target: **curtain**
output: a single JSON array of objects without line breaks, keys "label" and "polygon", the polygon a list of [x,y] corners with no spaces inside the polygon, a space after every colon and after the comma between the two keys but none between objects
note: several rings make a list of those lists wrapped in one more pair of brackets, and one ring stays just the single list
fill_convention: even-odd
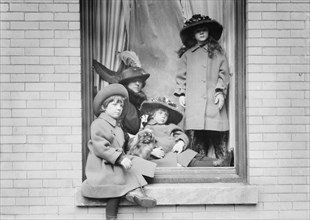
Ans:
[{"label": "curtain", "polygon": [[[177,98],[172,95],[175,84],[175,75],[177,68],[178,57],[176,52],[182,45],[179,35],[179,33],[183,25],[184,20],[189,18],[194,14],[200,14],[207,15],[223,24],[224,29],[220,42],[226,52],[230,66],[231,80],[231,85],[234,85],[235,75],[235,12],[234,7],[235,1],[229,0],[168,0],[164,1],[154,0],[96,0],[94,11],[96,17],[94,38],[94,58],[109,68],[115,71],[120,67],[120,61],[117,55],[117,51],[122,51],[127,49],[135,51],[141,60],[142,66],[145,70],[151,74],[144,89],[146,95],[150,98],[157,96],[167,96],[175,102],[178,102]],[[235,113],[234,100],[235,94],[235,90],[234,86],[230,86],[229,95],[230,136],[230,147],[234,147]],[[102,83],[98,77],[96,77],[99,90]]]},{"label": "curtain", "polygon": [[[110,1],[112,0],[95,0],[94,7],[93,9],[95,18],[94,24],[93,43],[93,56],[96,60],[112,70],[117,71],[120,65],[120,61],[117,56],[119,52],[127,49],[127,41],[126,18],[128,21],[128,16],[123,8],[127,7],[122,1],[118,0]],[[95,75],[95,85],[98,90],[105,84],[99,77],[98,75]]]}]

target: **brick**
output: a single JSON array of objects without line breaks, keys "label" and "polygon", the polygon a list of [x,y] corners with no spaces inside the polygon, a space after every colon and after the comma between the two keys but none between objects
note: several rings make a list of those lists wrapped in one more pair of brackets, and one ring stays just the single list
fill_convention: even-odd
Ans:
[{"label": "brick", "polygon": [[14,56],[16,57],[11,57],[11,63],[14,64],[39,64],[39,57],[25,56]]},{"label": "brick", "polygon": [[[261,36],[265,38],[289,38],[291,35],[291,31],[287,30],[262,30],[262,34]],[[281,49],[283,48],[278,48]]]},{"label": "brick", "polygon": [[54,49],[52,48],[25,48],[25,55],[32,56],[50,56],[54,55]]},{"label": "brick", "polygon": [[80,23],[78,22],[69,22],[69,29],[72,30],[80,30]]},{"label": "brick", "polygon": [[37,109],[13,109],[12,112],[12,116],[15,117],[23,117],[21,118],[27,117],[25,118],[32,117],[41,117],[41,110]]},{"label": "brick", "polygon": [[27,101],[27,108],[31,108],[33,109],[38,108],[42,109],[43,108],[54,108],[56,107],[56,103],[55,101],[41,100],[39,101]]},{"label": "brick", "polygon": [[288,210],[292,209],[292,202],[265,202],[264,205],[264,210]]},{"label": "brick", "polygon": [[57,134],[62,135],[71,134],[71,128],[69,127],[47,127],[43,128],[43,134]]},{"label": "brick", "polygon": [[291,70],[289,65],[281,65],[278,64],[274,65],[264,65],[263,68],[263,70],[261,71],[266,72],[290,72]]},{"label": "brick", "polygon": [[[292,176],[304,176],[306,177],[309,173],[310,169],[309,171],[309,168],[301,168],[297,167],[299,168],[292,168]],[[307,157],[309,158],[309,154],[304,158],[308,158]]]},{"label": "brick", "polygon": [[53,12],[51,13],[60,12],[67,12],[68,10],[68,5],[66,4],[57,4],[53,3],[55,4],[40,4],[39,7],[39,11],[44,12]]},{"label": "brick", "polygon": [[27,174],[27,178],[30,179],[55,179],[57,176],[57,172],[55,171],[49,171],[42,170],[38,171],[28,171]]},{"label": "brick", "polygon": [[54,84],[52,83],[26,83],[26,87],[25,90],[28,91],[53,91],[54,89]]},{"label": "brick", "polygon": [[306,142],[301,142],[300,140],[297,142],[292,141],[290,142],[281,142],[278,147],[280,148],[278,149],[286,149],[299,150],[306,149],[307,147],[307,146]]},{"label": "brick", "polygon": [[42,163],[40,162],[30,162],[26,161],[28,162],[14,162],[13,165],[13,169],[17,171],[18,170],[41,170],[42,168]]},{"label": "brick", "polygon": [[[25,179],[26,177],[26,172],[24,171],[1,171],[1,179],[7,179],[12,180],[21,179]],[[1,193],[1,195],[5,197],[10,197],[5,194]],[[15,186],[13,183],[13,187],[15,188]]]},{"label": "brick", "polygon": [[[40,39],[40,46],[43,47],[51,47],[55,48],[62,47],[60,48],[67,47],[68,47],[69,43],[68,45],[68,40],[64,39]],[[56,55],[60,56],[62,56],[64,55],[58,54]]]},{"label": "brick", "polygon": [[287,11],[291,12],[291,11],[295,12],[300,11],[305,11],[309,12],[310,8],[309,10],[309,4],[278,4],[277,7],[277,11]]},{"label": "brick", "polygon": [[265,20],[290,20],[290,13],[288,12],[262,12],[262,19]]},{"label": "brick", "polygon": [[39,23],[37,22],[26,22],[22,21],[24,22],[11,22],[11,29],[16,30],[20,29],[23,30],[29,30],[33,29],[34,30],[39,29]]},{"label": "brick", "polygon": [[58,213],[58,207],[56,206],[30,206],[30,213],[35,214],[54,214]]},{"label": "brick", "polygon": [[301,193],[307,193],[305,192],[309,193],[310,189],[309,189],[308,185],[293,185],[292,188],[292,192]]},{"label": "brick", "polygon": [[[45,57],[40,57],[40,64],[69,64],[69,58],[67,57],[53,57],[55,56],[49,57],[47,57],[43,56]],[[63,73],[62,75],[64,75]]]},{"label": "brick", "polygon": [[37,136],[31,135],[33,136],[27,136],[27,142],[30,143],[38,144],[39,143],[45,144],[46,143],[56,143],[56,137],[54,136]]},{"label": "brick", "polygon": [[42,134],[42,128],[38,127],[14,127],[13,130],[13,134],[16,135],[22,135],[37,134]]},{"label": "brick", "polygon": [[305,46],[306,44],[306,43],[305,39],[277,39],[277,44],[278,46],[289,47],[287,46],[294,47]]},{"label": "brick", "polygon": [[289,194],[279,194],[279,201],[296,201],[294,202],[299,201],[306,201],[307,197],[307,195],[303,194],[295,194],[291,193]]},{"label": "brick", "polygon": [[73,30],[68,31],[70,30],[57,31],[56,29],[55,34],[55,38],[58,39],[56,38],[72,39],[72,38],[75,39],[79,39],[80,37],[80,31],[76,30],[77,31]]},{"label": "brick", "polygon": [[1,206],[1,211],[7,215],[12,214],[16,215],[21,214],[28,214],[29,212],[29,207],[27,206],[3,206],[2,208]]},{"label": "brick", "polygon": [[277,24],[276,21],[266,21],[260,20],[262,21],[248,21],[248,26],[249,30],[254,29],[262,30],[263,29],[276,29]]},{"label": "brick", "polygon": [[53,20],[54,16],[53,13],[44,13],[40,12],[42,13],[25,13],[25,18],[26,22],[27,20],[38,21]]},{"label": "brick", "polygon": [[2,48],[0,52],[0,55],[3,56],[21,55],[24,55],[24,49],[22,48]]},{"label": "brick", "polygon": [[80,48],[55,48],[55,55],[58,56],[75,56],[79,57],[80,55]]},{"label": "brick", "polygon": [[27,119],[13,118],[2,118],[1,121],[1,126],[26,126],[27,122]]},{"label": "brick", "polygon": [[249,3],[248,10],[249,12],[256,11],[266,12],[267,11],[276,11],[276,4],[264,4],[260,3],[254,4],[256,3],[251,3],[250,5]]},{"label": "brick", "polygon": [[52,38],[54,37],[54,35],[53,31],[48,30],[46,31],[43,30],[39,31],[31,31],[27,30],[26,32],[25,30],[25,38]]},{"label": "brick", "polygon": [[276,63],[276,57],[272,56],[249,56],[248,62],[251,64],[253,63],[255,64],[259,63],[260,64],[267,64],[265,63],[269,64],[272,63],[272,64]]},{"label": "brick", "polygon": [[69,99],[69,93],[67,92],[40,92],[40,96],[42,99],[53,100],[65,100]]},{"label": "brick", "polygon": [[57,125],[72,126],[81,126],[81,119],[79,118],[58,118],[57,121]]},{"label": "brick", "polygon": [[38,11],[38,4],[19,4],[11,3],[10,6],[10,11],[14,11],[27,12],[31,11],[34,12]]},{"label": "brick", "polygon": [[55,118],[47,118],[41,117],[39,118],[32,118],[28,119],[28,125],[31,126],[45,126],[56,125],[57,123],[57,119]]},{"label": "brick", "polygon": [[39,80],[39,75],[37,74],[11,74],[11,82],[38,82]]},{"label": "brick", "polygon": [[42,147],[41,145],[31,144],[16,144],[18,145],[13,145],[13,152],[21,152],[19,153],[28,152],[40,152],[42,151]]},{"label": "brick", "polygon": [[291,134],[287,133],[288,134],[283,134],[279,133],[277,134],[263,134],[263,140],[266,141],[291,141],[292,137],[291,139]]},{"label": "brick", "polygon": [[4,30],[6,31],[1,30],[1,37],[2,39],[9,38],[7,39],[16,38],[24,38],[24,31],[8,30]]},{"label": "brick", "polygon": [[0,198],[0,202],[2,206],[14,206],[15,204],[15,198]]},{"label": "brick", "polygon": [[71,188],[72,186],[72,180],[66,179],[68,180],[62,180],[57,179],[53,180],[43,180],[43,187],[54,188]]},{"label": "brick", "polygon": [[250,167],[277,167],[278,165],[278,161],[273,159],[252,159],[249,163]]},{"label": "brick", "polygon": [[80,65],[58,65],[56,66],[55,67],[55,73],[79,73],[81,72],[81,68]]},{"label": "brick", "polygon": [[80,16],[79,13],[54,13],[55,18],[53,19],[57,21],[57,20],[68,21],[79,21]]},{"label": "brick", "polygon": [[279,166],[284,167],[307,167],[307,159],[279,159]]},{"label": "brick", "polygon": [[80,91],[81,89],[81,85],[78,83],[55,83],[55,91]]},{"label": "brick", "polygon": [[[8,136],[4,136],[4,134],[1,138],[1,143],[4,144],[10,144],[8,143],[12,144],[15,143],[13,144],[20,143],[26,143],[26,136],[22,135],[18,136],[16,135]],[[2,119],[1,120],[2,122]]]},{"label": "brick", "polygon": [[24,13],[20,12],[1,12],[1,20],[4,21],[9,21],[24,20]]},{"label": "brick", "polygon": [[[51,29],[55,30],[64,29],[68,29],[69,27],[69,26],[68,22],[40,22],[40,29],[45,30]],[[63,37],[66,38],[68,37]],[[57,36],[56,38],[58,38]]]},{"label": "brick", "polygon": [[79,12],[79,5],[77,4],[69,4],[69,12]]},{"label": "brick", "polygon": [[[25,72],[28,73],[41,73],[39,74],[46,73],[54,73],[54,66],[46,65],[26,65],[26,67]],[[39,64],[39,61],[38,62]]]},{"label": "brick", "polygon": [[304,115],[304,109],[300,108],[280,108],[278,109],[277,110],[277,114],[280,115]]},{"label": "brick", "polygon": [[291,106],[291,100],[289,99],[264,99],[262,102],[261,107],[289,107]]},{"label": "brick", "polygon": [[16,198],[16,205],[20,206],[21,205],[27,205],[31,206],[36,205],[45,205],[45,198],[42,198],[38,197],[36,198]]},{"label": "brick", "polygon": [[57,161],[80,161],[81,159],[81,153],[74,153],[70,152],[72,153],[57,153]]},{"label": "brick", "polygon": [[293,209],[302,210],[302,209],[307,210],[309,209],[309,201],[307,202],[293,202]]},{"label": "brick", "polygon": [[[25,73],[25,69],[23,65],[1,65],[0,67],[2,77],[4,75],[2,74],[8,73],[12,74],[17,73]],[[3,82],[3,80],[0,81]]]},{"label": "brick", "polygon": [[278,178],[279,183],[277,184],[306,184],[307,182],[307,178],[305,175],[304,177],[298,176],[293,177],[295,178],[289,177],[278,177]]},{"label": "brick", "polygon": [[71,144],[45,144],[43,147],[43,152],[71,152]]}]

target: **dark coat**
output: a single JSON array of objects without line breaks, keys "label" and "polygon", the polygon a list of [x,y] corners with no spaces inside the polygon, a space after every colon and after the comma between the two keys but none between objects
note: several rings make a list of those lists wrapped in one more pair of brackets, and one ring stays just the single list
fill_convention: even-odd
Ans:
[{"label": "dark coat", "polygon": [[[165,153],[165,157],[161,159],[157,159],[151,160],[156,163],[158,167],[176,167],[178,163],[186,167],[195,156],[198,153],[191,150],[186,150],[189,143],[189,139],[182,129],[178,126],[174,124],[162,125],[157,124],[152,118],[145,127],[144,129],[150,129],[154,137],[157,142],[158,147],[161,147]],[[173,146],[181,139],[184,143],[184,151],[180,154],[172,152]]]},{"label": "dark coat", "polygon": [[225,103],[221,111],[219,111],[218,106],[214,103],[216,90],[222,90],[224,94],[224,98],[226,96],[230,78],[227,59],[225,55],[215,51],[213,59],[208,57],[207,47],[206,45],[202,47],[195,46],[185,52],[181,57],[176,78],[177,86],[174,94],[177,96],[184,94],[186,98],[185,119],[185,130],[204,130],[225,131],[229,130],[228,116]]},{"label": "dark coat", "polygon": [[92,122],[91,129],[91,139],[88,144],[89,152],[86,165],[86,173],[87,179],[82,184],[81,191],[83,196],[93,198],[107,198],[120,197],[124,195],[128,192],[134,189],[147,184],[142,175],[153,177],[154,175],[156,164],[137,157],[131,156],[134,165],[128,171],[118,164],[118,159],[120,156],[124,157],[123,148],[122,148],[125,141],[123,132],[116,120],[110,117],[105,113],[101,113],[99,117]]},{"label": "dark coat", "polygon": [[139,131],[140,127],[141,120],[140,119],[140,114],[139,109],[142,102],[146,100],[146,96],[142,91],[138,93],[133,92],[133,91],[126,87],[127,90],[129,95],[129,103],[127,107],[127,111],[125,115],[122,118],[122,123],[124,131],[134,135],[135,134]]}]

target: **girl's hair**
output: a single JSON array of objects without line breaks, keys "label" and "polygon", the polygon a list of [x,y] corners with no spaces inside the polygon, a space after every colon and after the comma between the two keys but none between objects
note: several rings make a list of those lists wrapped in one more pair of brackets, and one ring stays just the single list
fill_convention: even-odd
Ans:
[{"label": "girl's hair", "polygon": [[[213,58],[214,54],[216,50],[220,53],[222,54],[223,52],[223,50],[220,44],[209,34],[208,38],[207,39],[205,44],[203,45],[207,45],[208,56],[209,58]],[[194,36],[195,35],[194,33],[196,32],[193,32],[191,37],[188,41],[186,46],[181,47],[177,52],[179,58],[189,49],[197,44],[197,41]]]},{"label": "girl's hair", "polygon": [[115,96],[111,96],[105,100],[102,104],[103,109],[106,109],[109,104],[114,101],[116,101],[116,103],[119,103],[124,104],[124,102],[125,98],[121,96],[117,95],[113,95]]}]

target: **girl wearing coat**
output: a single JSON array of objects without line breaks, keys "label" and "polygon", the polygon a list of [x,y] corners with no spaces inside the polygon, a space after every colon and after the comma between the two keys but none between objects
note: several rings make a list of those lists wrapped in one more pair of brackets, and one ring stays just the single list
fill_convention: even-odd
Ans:
[{"label": "girl wearing coat", "polygon": [[141,114],[148,116],[144,128],[131,140],[129,144],[132,148],[138,142],[137,138],[141,132],[150,131],[155,139],[155,146],[150,153],[152,161],[156,163],[160,167],[174,166],[195,167],[229,166],[230,161],[230,157],[218,164],[216,163],[216,159],[207,157],[192,150],[187,148],[189,141],[187,136],[181,128],[177,124],[183,119],[183,114],[177,109],[175,104],[165,97],[159,97],[148,101],[143,102],[141,106]]},{"label": "girl wearing coat", "polygon": [[124,195],[129,201],[144,207],[152,207],[156,205],[156,200],[145,195],[142,186],[148,185],[143,176],[154,177],[156,164],[138,157],[125,155],[123,149],[125,141],[124,133],[120,126],[120,121],[121,115],[125,113],[128,105],[128,93],[124,86],[117,84],[113,84],[105,87],[99,91],[94,100],[93,104],[94,114],[98,117],[91,123],[91,137],[88,144],[89,152],[86,165],[86,175],[87,179],[82,183],[81,192],[84,197],[93,198],[102,198],[107,199],[106,214],[106,220],[117,220],[117,214],[120,201]]},{"label": "girl wearing coat", "polygon": [[180,32],[180,36],[184,46],[179,51],[180,61],[176,78],[176,87],[174,95],[179,97],[180,105],[185,108],[185,128],[191,140],[191,148],[207,155],[210,147],[214,147],[216,157],[219,158],[218,163],[225,159],[228,154],[227,146],[229,125],[225,100],[230,79],[227,59],[222,48],[218,42],[221,36],[223,28],[221,24],[207,16],[197,14],[185,22],[184,26]]}]

